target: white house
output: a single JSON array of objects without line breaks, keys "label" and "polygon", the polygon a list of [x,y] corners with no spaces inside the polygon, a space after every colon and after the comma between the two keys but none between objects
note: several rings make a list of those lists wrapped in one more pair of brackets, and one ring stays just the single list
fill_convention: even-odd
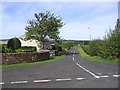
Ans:
[{"label": "white house", "polygon": [[[21,46],[33,46],[37,48],[37,51],[39,51],[43,49],[43,43],[39,41],[35,40],[29,40],[25,41],[21,39],[19,39],[21,42]],[[49,50],[50,48],[50,42],[44,42],[44,49]]]}]

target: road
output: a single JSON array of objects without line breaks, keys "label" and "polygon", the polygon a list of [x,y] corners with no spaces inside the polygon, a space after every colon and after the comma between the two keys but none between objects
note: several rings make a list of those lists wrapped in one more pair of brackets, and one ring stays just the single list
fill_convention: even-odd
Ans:
[{"label": "road", "polygon": [[118,72],[118,65],[116,64],[103,63],[99,62],[95,62],[87,60],[85,60],[79,55],[78,51],[73,48],[72,50],[71,48],[69,55],[67,55],[64,59],[49,63],[45,64],[29,66],[29,67],[14,68],[8,69],[2,71],[2,81],[0,84],[1,84],[3,88],[118,88],[118,77],[120,76]]}]

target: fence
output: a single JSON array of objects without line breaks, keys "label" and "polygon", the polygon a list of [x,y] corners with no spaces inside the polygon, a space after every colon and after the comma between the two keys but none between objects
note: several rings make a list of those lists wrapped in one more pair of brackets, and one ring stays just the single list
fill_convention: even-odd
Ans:
[{"label": "fence", "polygon": [[32,62],[41,61],[48,60],[50,56],[49,53],[49,51],[43,51],[41,52],[32,52],[18,53],[2,53],[2,62],[0,62],[2,64],[15,64],[19,63]]}]

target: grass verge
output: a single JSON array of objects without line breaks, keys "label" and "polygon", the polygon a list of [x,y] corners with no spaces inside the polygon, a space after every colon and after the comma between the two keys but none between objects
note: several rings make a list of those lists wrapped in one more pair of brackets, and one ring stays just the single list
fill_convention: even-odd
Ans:
[{"label": "grass verge", "polygon": [[75,47],[79,52],[81,56],[85,59],[97,62],[101,62],[108,63],[118,64],[119,62],[120,65],[120,62],[117,61],[119,60],[115,60],[107,59],[97,56],[91,56],[89,55],[85,52],[84,51],[82,48],[77,46],[78,47]]},{"label": "grass verge", "polygon": [[63,59],[65,56],[66,55],[63,55],[59,56],[54,56],[50,59],[49,60],[36,62],[26,63],[15,64],[5,65],[0,66],[0,69],[5,69],[12,68],[25,67],[33,65],[42,64],[44,64],[52,62]]}]

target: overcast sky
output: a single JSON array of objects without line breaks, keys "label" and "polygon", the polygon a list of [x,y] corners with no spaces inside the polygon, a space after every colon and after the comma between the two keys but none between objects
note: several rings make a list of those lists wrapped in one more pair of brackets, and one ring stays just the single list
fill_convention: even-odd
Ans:
[{"label": "overcast sky", "polygon": [[[33,19],[34,19],[34,13],[38,13],[48,11],[55,14],[55,15],[59,15],[61,16],[63,21],[65,24],[60,30],[60,36],[64,38],[65,39],[84,40],[89,40],[90,32],[91,29],[91,33],[92,39],[94,39],[103,38],[105,34],[106,29],[110,28],[109,27],[113,29],[115,25],[116,21],[118,17],[118,0],[115,1],[117,2],[109,2],[111,0],[109,0],[106,2],[95,2],[95,0],[91,1],[93,2],[87,2],[89,1],[85,0],[85,2],[77,2],[76,0],[73,2],[57,2],[57,0],[52,0],[55,2],[48,2],[45,0],[47,2],[35,2],[36,0],[32,1],[20,2],[12,2],[16,0],[10,0],[8,3],[8,0],[5,0],[0,3],[0,5],[3,7],[0,10],[2,13],[1,17],[2,16],[0,19],[2,19],[0,25],[1,26],[0,29],[2,32],[2,36],[0,36],[0,39],[6,39],[14,37],[19,37],[23,35],[25,31],[25,29],[24,29],[27,24],[27,21]],[[87,28],[88,26],[89,28],[89,29]]]}]

